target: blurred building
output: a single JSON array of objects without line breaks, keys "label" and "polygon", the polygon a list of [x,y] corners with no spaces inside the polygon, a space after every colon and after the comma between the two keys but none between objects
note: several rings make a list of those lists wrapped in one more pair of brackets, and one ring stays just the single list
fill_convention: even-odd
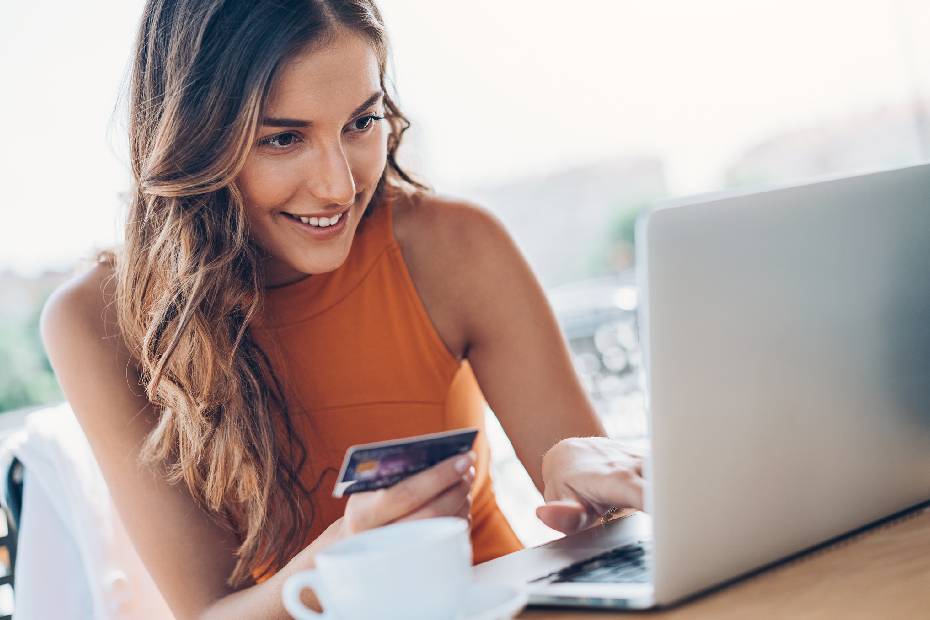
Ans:
[{"label": "blurred building", "polygon": [[837,174],[848,174],[916,163],[930,158],[930,128],[928,124],[928,113],[930,102],[915,103],[884,107],[849,117],[839,122],[812,127],[800,128],[778,134],[747,149],[727,171],[725,177],[727,187],[781,184]]},{"label": "blurred building", "polygon": [[661,159],[645,156],[630,156],[557,171],[548,174],[517,179],[498,185],[474,188],[464,196],[493,211],[500,218],[527,258],[545,288],[610,272],[614,241],[612,225],[617,215],[667,195],[665,170]]}]

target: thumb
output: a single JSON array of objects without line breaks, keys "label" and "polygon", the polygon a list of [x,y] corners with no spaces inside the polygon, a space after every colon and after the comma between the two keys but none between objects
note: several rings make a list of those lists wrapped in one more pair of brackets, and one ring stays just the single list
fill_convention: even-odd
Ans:
[{"label": "thumb", "polygon": [[545,525],[555,530],[568,534],[574,533],[581,529],[586,519],[586,508],[579,503],[571,500],[558,500],[549,502],[536,508],[536,515]]}]

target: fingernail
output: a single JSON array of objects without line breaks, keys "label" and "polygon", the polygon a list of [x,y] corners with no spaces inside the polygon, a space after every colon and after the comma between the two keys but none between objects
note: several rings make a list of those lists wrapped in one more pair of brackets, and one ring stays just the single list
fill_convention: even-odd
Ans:
[{"label": "fingernail", "polygon": [[457,472],[462,473],[466,471],[471,465],[471,460],[468,454],[465,456],[461,457],[455,462],[454,466]]},{"label": "fingernail", "polygon": [[464,477],[464,479],[468,482],[472,482],[474,479],[476,475],[476,471],[474,466],[471,466],[466,473]]}]

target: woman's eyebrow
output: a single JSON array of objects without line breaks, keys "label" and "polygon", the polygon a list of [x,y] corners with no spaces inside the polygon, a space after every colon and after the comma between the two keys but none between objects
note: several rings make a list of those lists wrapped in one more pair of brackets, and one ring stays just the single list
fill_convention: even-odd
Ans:
[{"label": "woman's eyebrow", "polygon": [[[270,127],[296,127],[303,128],[311,126],[312,122],[304,120],[287,118],[271,117],[266,117],[262,119],[262,125]],[[362,112],[367,108],[380,100],[383,96],[383,91],[379,90],[371,95],[350,114],[350,117],[356,116]]]}]

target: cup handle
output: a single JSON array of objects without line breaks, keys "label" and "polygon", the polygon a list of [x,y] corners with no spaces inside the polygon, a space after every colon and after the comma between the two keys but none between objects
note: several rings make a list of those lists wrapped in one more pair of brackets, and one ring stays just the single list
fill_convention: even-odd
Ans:
[{"label": "cup handle", "polygon": [[318,590],[319,586],[317,570],[301,571],[293,575],[286,580],[282,590],[282,597],[284,605],[289,614],[298,620],[329,619],[330,615],[325,612],[321,614],[310,609],[301,602],[300,595],[303,589],[307,588]]}]

